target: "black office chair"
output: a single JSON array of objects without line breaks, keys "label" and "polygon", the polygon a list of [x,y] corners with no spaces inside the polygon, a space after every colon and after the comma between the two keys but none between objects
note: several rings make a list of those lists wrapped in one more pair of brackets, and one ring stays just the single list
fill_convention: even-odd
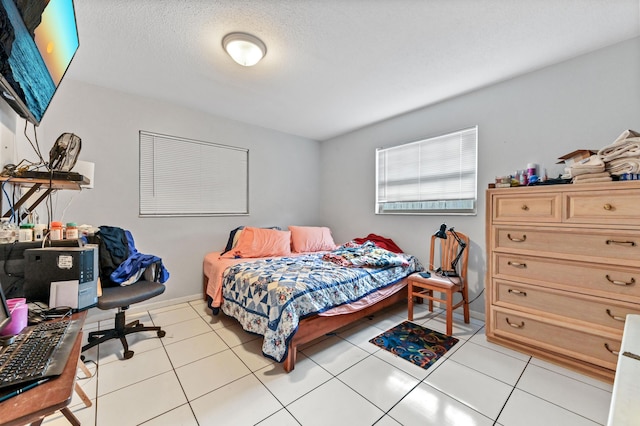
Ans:
[{"label": "black office chair", "polygon": [[82,349],[83,352],[99,344],[111,339],[119,339],[122,343],[124,350],[123,359],[129,359],[134,355],[134,351],[130,350],[126,339],[126,335],[133,333],[145,331],[156,331],[159,338],[165,337],[166,332],[159,326],[145,326],[137,320],[126,324],[125,311],[130,305],[144,301],[163,293],[165,289],[164,285],[157,282],[143,281],[139,281],[130,285],[118,287],[107,287],[102,289],[102,294],[98,299],[97,307],[102,310],[118,309],[115,318],[115,326],[113,329],[93,331],[88,334],[88,342]]},{"label": "black office chair", "polygon": [[[140,254],[135,248],[130,232],[114,227],[102,226],[99,233],[89,241],[99,244],[100,272],[102,285],[102,293],[98,298],[97,307],[102,310],[109,310],[117,308],[114,329],[91,331],[88,336],[88,343],[82,348],[83,352],[108,340],[119,338],[124,348],[123,359],[129,359],[135,354],[129,347],[126,337],[128,334],[146,331],[155,331],[160,339],[167,333],[158,326],[145,326],[137,320],[126,324],[125,311],[130,305],[150,299],[163,293],[165,289],[164,283],[169,276],[160,259],[154,256]],[[134,277],[127,280],[136,282],[121,285],[118,281],[126,279],[130,273]],[[134,270],[139,265],[141,269],[150,268],[143,275]],[[136,281],[138,276],[142,278]]]}]

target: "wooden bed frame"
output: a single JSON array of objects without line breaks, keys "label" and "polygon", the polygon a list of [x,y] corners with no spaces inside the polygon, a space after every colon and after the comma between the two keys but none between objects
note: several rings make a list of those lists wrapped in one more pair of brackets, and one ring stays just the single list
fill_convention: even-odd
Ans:
[{"label": "wooden bed frame", "polygon": [[[407,296],[407,278],[400,281],[404,284],[403,288],[386,298],[374,304],[355,312],[344,314],[329,316],[314,315],[301,320],[298,325],[298,329],[289,343],[287,356],[283,363],[283,367],[286,372],[292,371],[295,367],[298,346],[302,345],[336,330],[344,326],[352,323],[360,319],[371,315],[397,303],[402,302],[406,302]],[[207,300],[206,285],[207,276],[204,276],[204,300]]]},{"label": "wooden bed frame", "polygon": [[[294,369],[297,355],[297,347],[336,330],[355,321],[373,314],[392,305],[406,300],[407,296],[407,286],[405,285],[403,288],[390,296],[376,303],[358,311],[346,314],[327,316],[316,315],[300,320],[298,329],[289,343],[287,356],[282,365],[287,373]],[[402,280],[406,284],[406,278]]]}]

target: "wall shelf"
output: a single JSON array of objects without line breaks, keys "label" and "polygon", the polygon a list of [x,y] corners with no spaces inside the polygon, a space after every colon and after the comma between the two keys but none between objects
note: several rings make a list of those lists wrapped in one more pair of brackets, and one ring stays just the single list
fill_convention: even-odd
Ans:
[{"label": "wall shelf", "polygon": [[[88,185],[90,182],[87,177],[82,176],[82,180],[77,181],[54,179],[21,178],[11,177],[0,177],[0,185],[7,183],[30,189],[13,205],[13,211],[18,211],[29,201],[32,196],[42,189],[45,189],[40,196],[27,207],[27,211],[32,211],[55,190],[81,190],[81,185]],[[11,209],[3,213],[2,217],[11,217]],[[22,221],[28,214],[23,212],[19,218],[18,223]],[[0,197],[0,211],[4,211],[2,204],[4,200]]]}]

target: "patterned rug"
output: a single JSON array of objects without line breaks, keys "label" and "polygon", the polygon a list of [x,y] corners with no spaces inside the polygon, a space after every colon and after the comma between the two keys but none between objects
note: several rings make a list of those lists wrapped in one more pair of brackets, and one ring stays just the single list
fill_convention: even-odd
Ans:
[{"label": "patterned rug", "polygon": [[426,328],[408,321],[406,321],[370,340],[369,342],[400,357],[405,359],[422,368],[427,369],[457,343],[458,339]]}]

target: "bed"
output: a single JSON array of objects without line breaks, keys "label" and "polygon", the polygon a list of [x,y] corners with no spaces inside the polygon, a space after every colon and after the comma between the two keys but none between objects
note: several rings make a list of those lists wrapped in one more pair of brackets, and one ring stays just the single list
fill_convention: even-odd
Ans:
[{"label": "bed", "polygon": [[286,372],[294,370],[298,346],[313,340],[352,322],[406,299],[406,276],[423,269],[416,257],[403,253],[395,253],[381,248],[371,241],[360,243],[350,242],[341,246],[334,245],[329,228],[315,227],[289,227],[289,231],[246,227],[239,236],[232,236],[224,251],[208,253],[203,261],[203,284],[204,296],[215,315],[221,310],[227,315],[236,318],[245,330],[263,336],[263,355],[282,363]]}]

